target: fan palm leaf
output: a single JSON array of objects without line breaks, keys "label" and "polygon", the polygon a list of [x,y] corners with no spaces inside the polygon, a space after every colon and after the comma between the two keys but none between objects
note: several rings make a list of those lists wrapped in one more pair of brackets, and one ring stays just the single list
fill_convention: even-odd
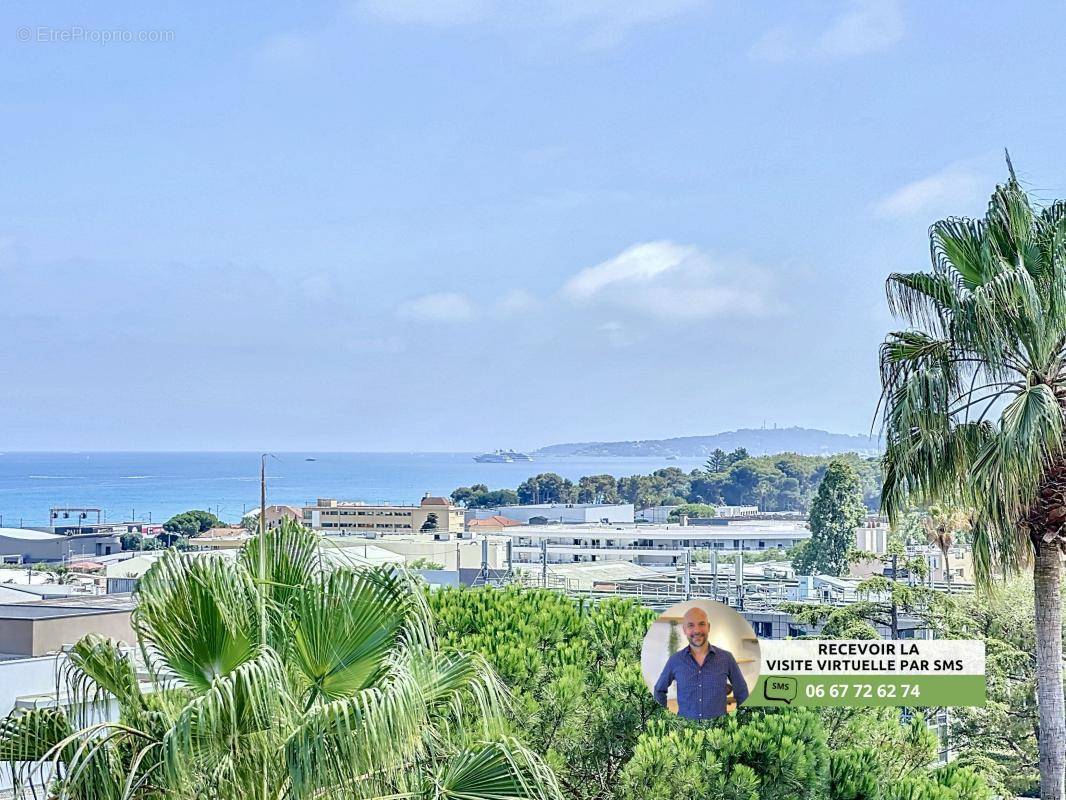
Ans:
[{"label": "fan palm leaf", "polygon": [[[109,800],[213,797],[219,800],[297,800],[446,797],[493,800],[558,798],[555,779],[539,759],[502,733],[506,691],[485,659],[437,650],[423,590],[401,570],[353,567],[324,557],[317,537],[297,525],[288,523],[253,540],[239,557],[168,552],[148,572],[139,585],[134,625],[151,680],[143,685],[128,650],[99,636],[78,642],[65,669],[72,699],[70,709],[15,714],[0,724],[0,756],[21,765],[29,780],[47,784],[58,799]],[[96,715],[110,703],[119,706],[118,721],[102,721],[75,709],[93,707]]]},{"label": "fan palm leaf", "polygon": [[889,334],[881,348],[882,402],[885,440],[883,504],[893,521],[914,505],[944,504],[970,508],[975,569],[979,580],[987,585],[997,573],[1035,567],[1042,799],[1063,800],[1066,723],[1063,716],[1061,614],[1062,555],[1066,545],[1066,205],[1060,202],[1037,209],[1011,171],[1008,182],[996,188],[983,219],[950,219],[934,224],[930,230],[932,270],[925,273],[893,273],[887,281],[889,308],[912,327]]}]

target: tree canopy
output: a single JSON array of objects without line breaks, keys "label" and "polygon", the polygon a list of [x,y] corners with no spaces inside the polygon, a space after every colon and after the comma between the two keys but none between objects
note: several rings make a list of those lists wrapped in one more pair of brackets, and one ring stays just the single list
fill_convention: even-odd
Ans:
[{"label": "tree canopy", "polygon": [[450,496],[452,501],[456,504],[468,508],[492,508],[509,505],[516,505],[519,501],[518,495],[514,490],[508,489],[491,490],[484,484],[475,484],[469,487],[460,487],[453,491]]},{"label": "tree canopy", "polygon": [[173,516],[163,524],[163,529],[176,536],[191,537],[215,527],[219,527],[223,524],[213,513],[201,510],[190,510]]},{"label": "tree canopy", "polygon": [[491,490],[483,484],[457,488],[451,495],[453,502],[471,508],[483,508],[520,503],[631,503],[640,508],[667,505],[700,504],[756,505],[763,511],[807,511],[831,460],[847,462],[858,475],[863,501],[868,509],[877,509],[880,497],[881,467],[878,459],[849,453],[831,458],[784,453],[770,456],[751,457],[739,448],[718,458],[713,453],[703,468],[687,472],[677,467],[666,467],[649,473],[618,477],[602,474],[581,477],[576,483],[555,473],[542,473],[527,479],[514,490],[506,489]]},{"label": "tree canopy", "polygon": [[442,643],[485,656],[513,692],[512,733],[553,766],[565,796],[578,800],[673,800],[679,796],[782,800],[797,798],[836,800],[990,800],[987,785],[971,769],[928,767],[937,755],[938,740],[919,715],[902,725],[898,709],[786,709],[763,712],[741,708],[736,715],[707,724],[681,720],[655,703],[640,670],[641,642],[656,613],[633,602],[616,599],[591,602],[548,590],[486,587],[437,590],[428,594]]}]

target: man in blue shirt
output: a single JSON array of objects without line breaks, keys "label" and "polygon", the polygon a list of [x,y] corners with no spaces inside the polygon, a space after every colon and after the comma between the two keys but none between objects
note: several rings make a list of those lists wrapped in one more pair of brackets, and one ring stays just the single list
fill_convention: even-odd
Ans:
[{"label": "man in blue shirt", "polygon": [[667,694],[670,683],[677,683],[678,716],[694,719],[705,719],[725,715],[727,696],[731,687],[737,706],[746,700],[749,692],[746,682],[732,653],[709,644],[709,620],[705,610],[694,606],[683,616],[682,629],[690,645],[671,656],[655,685],[654,694],[656,701],[663,706],[667,706]]}]

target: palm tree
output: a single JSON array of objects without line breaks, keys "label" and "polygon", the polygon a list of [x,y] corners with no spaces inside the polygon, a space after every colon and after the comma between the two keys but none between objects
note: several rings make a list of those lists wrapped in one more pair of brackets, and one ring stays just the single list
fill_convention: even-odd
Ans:
[{"label": "palm tree", "polygon": [[1041,797],[1045,800],[1063,800],[1066,723],[1064,719],[1061,582],[1066,509],[1066,201],[1039,208],[1021,188],[1008,158],[1009,180],[996,189],[983,220],[952,218],[935,223],[930,230],[932,270],[890,276],[887,285],[890,308],[912,327],[888,335],[881,349],[885,441],[883,503],[894,522],[913,504],[946,503],[972,509],[972,536],[977,579],[990,584],[997,569],[1007,572],[1032,566],[1035,591]]},{"label": "palm tree", "polygon": [[928,514],[920,521],[929,543],[937,546],[941,551],[943,558],[944,570],[948,593],[951,593],[951,585],[950,548],[955,544],[957,535],[967,532],[970,527],[970,517],[968,512],[964,510],[933,505],[929,508]]},{"label": "palm tree", "polygon": [[86,800],[204,798],[254,800],[368,798],[475,798],[548,800],[559,795],[553,776],[536,757],[503,733],[506,697],[496,674],[482,658],[437,649],[425,598],[403,571],[347,565],[311,532],[288,521],[252,540],[236,559],[168,551],[141,580],[134,620],[145,672],[142,676],[130,650],[94,634],[79,641],[70,654],[63,681],[71,701],[63,708],[16,712],[0,724],[0,757],[16,763],[20,784],[49,784],[53,797]]}]

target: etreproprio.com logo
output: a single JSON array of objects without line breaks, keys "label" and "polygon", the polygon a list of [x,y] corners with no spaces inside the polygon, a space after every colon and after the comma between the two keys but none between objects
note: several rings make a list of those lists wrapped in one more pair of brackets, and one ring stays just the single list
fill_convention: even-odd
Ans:
[{"label": "etreproprio.com logo", "polygon": [[21,26],[16,29],[16,41],[24,43],[76,43],[85,42],[93,44],[131,43],[168,43],[174,41],[175,31],[166,29],[143,29],[137,30],[96,28],[73,25],[64,27],[42,26]]}]

